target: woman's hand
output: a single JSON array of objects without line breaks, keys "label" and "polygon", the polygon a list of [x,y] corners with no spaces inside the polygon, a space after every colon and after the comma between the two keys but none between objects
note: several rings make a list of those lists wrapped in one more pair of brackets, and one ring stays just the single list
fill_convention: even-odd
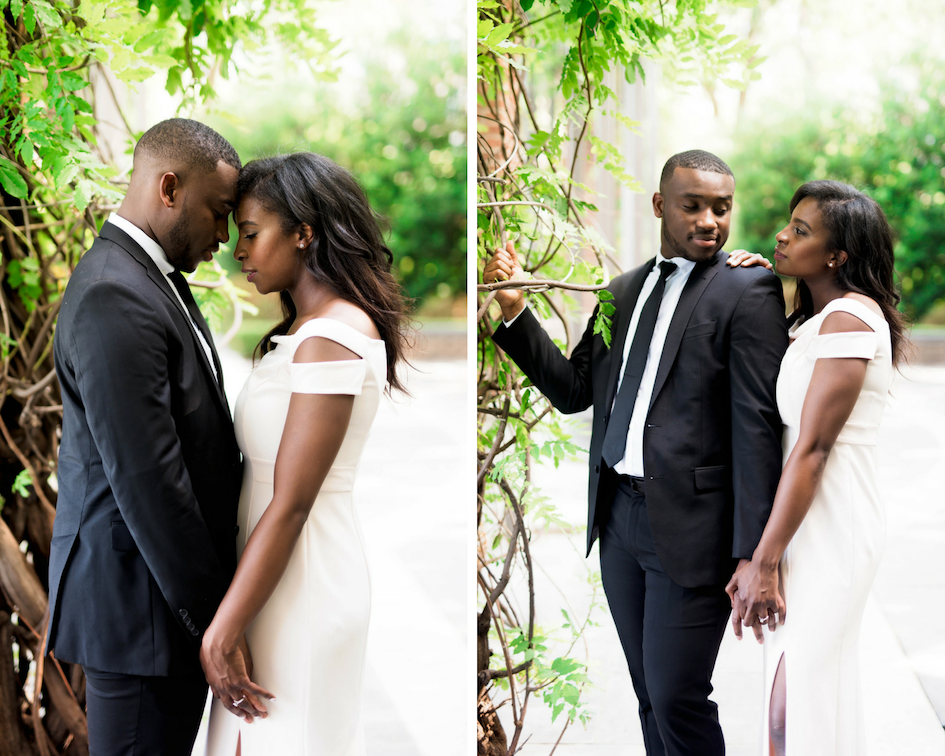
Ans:
[{"label": "woman's hand", "polygon": [[763,256],[757,253],[752,253],[742,249],[731,252],[726,262],[729,266],[734,267],[742,266],[743,267],[749,267],[758,265],[762,265],[769,270],[773,270],[773,264]]},{"label": "woman's hand", "polygon": [[743,626],[750,626],[758,642],[763,643],[763,625],[767,624],[770,631],[774,632],[779,621],[784,624],[786,613],[786,604],[780,592],[780,575],[778,566],[766,567],[761,560],[741,560],[735,573],[725,589],[731,600],[733,610],[732,621],[735,634],[741,640]]},{"label": "woman's hand", "polygon": [[252,669],[252,660],[244,635],[240,636],[238,643],[234,645],[223,642],[222,637],[213,631],[212,623],[201,644],[200,659],[207,680],[215,697],[219,698],[227,709],[251,724],[256,716],[265,718],[268,712],[261,699],[273,699],[274,695],[249,680]]}]

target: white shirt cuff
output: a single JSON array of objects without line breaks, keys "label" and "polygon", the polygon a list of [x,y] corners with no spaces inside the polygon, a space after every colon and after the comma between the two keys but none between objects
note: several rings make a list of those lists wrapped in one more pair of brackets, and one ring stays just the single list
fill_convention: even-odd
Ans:
[{"label": "white shirt cuff", "polygon": [[503,319],[503,323],[507,328],[511,326],[522,314],[527,308],[526,304],[519,313],[514,316],[511,320],[507,320]]}]

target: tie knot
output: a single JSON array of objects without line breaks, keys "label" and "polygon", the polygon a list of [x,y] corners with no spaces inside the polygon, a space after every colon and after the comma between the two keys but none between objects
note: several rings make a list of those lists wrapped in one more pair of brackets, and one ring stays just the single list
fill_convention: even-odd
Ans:
[{"label": "tie knot", "polygon": [[664,261],[659,264],[660,270],[660,275],[661,279],[666,280],[677,268],[677,264],[672,262]]}]

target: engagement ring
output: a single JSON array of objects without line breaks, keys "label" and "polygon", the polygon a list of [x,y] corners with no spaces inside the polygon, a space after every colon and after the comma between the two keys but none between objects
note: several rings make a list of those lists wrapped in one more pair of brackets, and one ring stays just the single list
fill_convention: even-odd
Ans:
[{"label": "engagement ring", "polygon": [[233,701],[232,706],[237,707],[244,703],[246,699],[244,695],[240,699]]}]

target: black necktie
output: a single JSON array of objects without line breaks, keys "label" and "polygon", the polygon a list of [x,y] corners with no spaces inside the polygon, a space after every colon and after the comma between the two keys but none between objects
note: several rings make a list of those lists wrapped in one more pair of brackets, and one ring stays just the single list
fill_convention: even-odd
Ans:
[{"label": "black necktie", "polygon": [[675,263],[664,261],[659,264],[660,274],[656,285],[642,308],[625,367],[621,384],[615,400],[605,435],[602,453],[603,461],[612,469],[625,455],[630,421],[646,364],[650,345],[654,331],[667,277],[677,268]]},{"label": "black necktie", "polygon": [[222,373],[220,364],[212,345],[212,338],[208,327],[196,303],[188,283],[180,271],[174,270],[168,274],[168,277],[178,291],[193,322],[203,336],[210,351],[218,382],[222,385]]}]

